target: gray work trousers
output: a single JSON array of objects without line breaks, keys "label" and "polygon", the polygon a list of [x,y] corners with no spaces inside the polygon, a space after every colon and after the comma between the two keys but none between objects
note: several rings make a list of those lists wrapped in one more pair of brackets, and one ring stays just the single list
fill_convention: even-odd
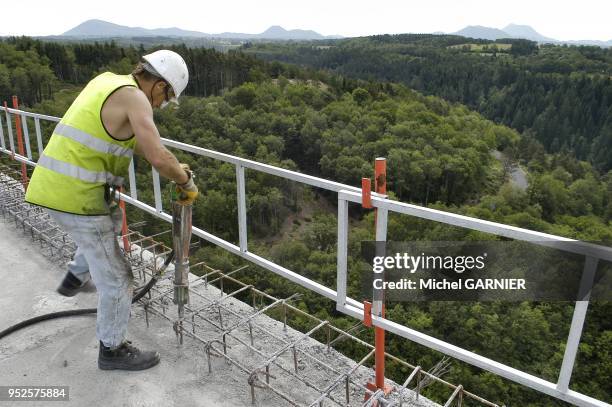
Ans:
[{"label": "gray work trousers", "polygon": [[68,266],[69,271],[83,282],[93,279],[98,293],[96,332],[97,337],[106,346],[113,348],[118,347],[126,338],[131,309],[131,302],[133,294],[133,276],[130,264],[124,257],[117,240],[121,230],[122,220],[122,211],[116,206],[109,215],[99,216],[86,216],[67,213],[46,209],[53,219],[76,243],[77,249],[73,259]]}]

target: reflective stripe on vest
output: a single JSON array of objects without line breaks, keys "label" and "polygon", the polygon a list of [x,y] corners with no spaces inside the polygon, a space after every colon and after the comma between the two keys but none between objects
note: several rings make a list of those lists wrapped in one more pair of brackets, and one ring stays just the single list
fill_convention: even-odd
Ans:
[{"label": "reflective stripe on vest", "polygon": [[127,157],[131,158],[133,154],[133,149],[128,148],[107,142],[99,138],[93,136],[83,131],[66,124],[59,122],[53,133],[63,136],[86,146],[97,151],[121,157]]},{"label": "reflective stripe on vest", "polygon": [[125,179],[107,172],[94,172],[66,162],[61,161],[43,154],[40,157],[37,164],[52,171],[87,182],[94,183],[106,183],[110,185],[122,185],[124,180]]}]

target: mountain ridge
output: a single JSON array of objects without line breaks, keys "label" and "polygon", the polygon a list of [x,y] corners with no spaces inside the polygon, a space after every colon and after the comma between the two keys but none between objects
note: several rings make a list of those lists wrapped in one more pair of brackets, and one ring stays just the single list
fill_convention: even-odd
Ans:
[{"label": "mountain ridge", "polygon": [[541,43],[579,45],[591,45],[603,47],[612,47],[612,39],[607,41],[597,40],[559,40],[542,35],[529,25],[520,25],[511,23],[502,29],[477,25],[467,26],[460,30],[449,34],[473,38],[492,40],[496,40],[506,38],[525,39],[535,41]]},{"label": "mountain ridge", "polygon": [[[61,34],[57,37],[90,38],[133,37],[165,37],[188,38],[209,38],[246,40],[255,39],[282,40],[310,40],[341,39],[345,37],[338,35],[323,35],[312,30],[297,29],[287,30],[279,25],[273,25],[261,33],[247,33],[225,32],[213,34],[190,30],[185,30],[178,27],[158,28],[151,29],[140,27],[133,27],[121,25],[98,19],[90,19]],[[449,34],[473,38],[492,40],[507,38],[520,38],[543,43],[577,45],[590,45],[602,47],[612,47],[612,39],[607,41],[597,40],[559,40],[542,35],[530,26],[511,23],[502,29],[478,25],[469,25],[460,30]],[[441,31],[433,34],[443,34]]]},{"label": "mountain ridge", "polygon": [[503,38],[510,38],[509,34],[499,29],[477,25],[472,26],[468,25],[462,29],[451,34],[472,38],[476,38],[490,40],[495,40]]},{"label": "mountain ridge", "polygon": [[256,34],[226,32],[217,34],[213,34],[196,31],[186,30],[177,27],[149,29],[141,27],[132,27],[121,25],[98,19],[92,19],[84,22],[61,34],[62,37],[118,37],[151,36],[190,37],[210,38],[255,39],[299,40],[334,39],[343,38],[342,36],[336,35],[325,36],[312,30],[305,30],[299,29],[287,30],[278,25],[272,26],[262,33]]}]

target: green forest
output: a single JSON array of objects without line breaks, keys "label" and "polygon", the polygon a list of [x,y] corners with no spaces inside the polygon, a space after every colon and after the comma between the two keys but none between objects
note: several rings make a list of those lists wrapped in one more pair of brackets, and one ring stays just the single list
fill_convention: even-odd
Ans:
[{"label": "green forest", "polygon": [[489,119],[509,126],[540,141],[548,152],[554,153],[566,151],[579,159],[590,161],[598,170],[607,171],[612,168],[612,49],[592,46],[573,46],[539,45],[528,40],[504,39],[495,42],[448,35],[403,34],[399,35],[383,35],[326,42],[274,44],[246,44],[245,52],[269,60],[277,60],[327,70],[354,78],[399,82],[421,92],[441,97],[448,101],[461,103],[479,112]]},{"label": "green forest", "polygon": [[[225,53],[203,48],[171,47],[186,58],[192,79],[179,108],[156,111],[154,118],[163,137],[358,186],[362,177],[372,177],[374,157],[385,156],[388,162],[388,187],[390,198],[586,241],[612,243],[612,175],[609,149],[602,162],[590,146],[602,143],[596,153],[612,145],[611,85],[599,72],[610,69],[610,53],[585,47],[553,47],[547,52],[575,56],[575,60],[556,64],[529,43],[519,42],[504,52],[506,62],[462,48],[450,49],[456,39],[380,37],[352,40],[337,47],[335,66],[325,66],[327,48],[318,49],[311,44],[259,45]],[[574,303],[554,302],[447,302],[387,303],[387,318],[554,382],[562,359]],[[247,170],[247,193],[249,250],[328,286],[336,287],[336,195]],[[111,43],[61,44],[16,37],[0,43],[0,101],[17,94],[27,109],[61,117],[81,88],[93,76],[106,70],[127,74],[145,50]],[[194,168],[201,194],[194,207],[194,224],[233,243],[238,241],[235,166],[177,152],[179,159]],[[607,302],[591,303],[570,388],[611,403],[612,399],[612,306]],[[494,402],[511,406],[541,406],[566,405],[485,371],[454,361],[444,379]],[[520,126],[513,122],[520,109],[494,114],[485,110],[492,103],[507,107],[510,99],[495,101],[493,87],[500,98],[525,97],[518,84],[531,91],[537,88],[521,81],[551,79],[551,92],[556,92],[559,83],[580,87],[568,108],[595,111],[590,134],[585,123],[564,112],[570,123],[567,129],[554,103],[565,103],[567,93],[543,92],[525,106],[554,112]],[[356,321],[336,312],[334,304],[271,273],[252,265],[239,278],[281,298],[296,291],[303,294],[297,306],[348,330]],[[389,240],[491,240],[495,237],[406,216],[389,216]],[[353,277],[359,268],[360,242],[374,239],[374,213],[354,206],[350,212],[349,268]],[[429,370],[443,355],[389,334],[386,339],[389,352]],[[212,246],[205,246],[194,254],[192,262],[203,261],[229,272],[244,261]],[[136,158],[139,199],[153,204],[150,165]],[[147,220],[146,233],[168,229],[151,217],[128,207],[129,222]],[[557,148],[539,132],[538,119],[545,126],[561,126],[576,138],[557,134]],[[407,64],[383,76],[371,71],[404,56]],[[410,373],[396,364],[388,362],[387,376],[401,382]],[[424,393],[436,401],[444,400],[449,391],[433,386]],[[438,86],[416,74],[406,75],[406,67],[414,65],[435,79]],[[349,294],[360,301],[360,278],[350,279]],[[355,358],[359,351],[343,340],[336,348]],[[518,169],[525,174],[526,186],[512,178]],[[496,87],[503,68],[507,70],[506,86]],[[363,329],[358,335],[373,343],[373,332]],[[527,70],[522,63],[541,67],[541,72]],[[377,52],[376,66],[363,66]],[[467,66],[479,65],[483,72],[468,71]],[[297,318],[293,325],[303,329],[306,323]],[[583,90],[591,86],[592,101]],[[451,73],[466,78],[461,84]],[[473,96],[463,93],[474,86]],[[586,146],[581,154],[576,146]]]}]

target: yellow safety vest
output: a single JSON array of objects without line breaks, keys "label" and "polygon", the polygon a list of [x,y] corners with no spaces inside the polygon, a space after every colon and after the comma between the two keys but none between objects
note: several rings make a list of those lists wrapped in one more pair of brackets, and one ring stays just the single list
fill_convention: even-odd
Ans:
[{"label": "yellow safety vest", "polygon": [[139,86],[131,75],[117,75],[106,71],[89,82],[70,107],[56,127],[48,143],[40,157],[31,178],[25,198],[27,202],[60,211],[82,215],[104,215],[110,213],[105,194],[107,186],[121,186],[127,174],[136,141],[133,136],[127,140],[115,140],[105,128],[101,118],[101,110],[108,97],[117,90],[125,86]]}]

